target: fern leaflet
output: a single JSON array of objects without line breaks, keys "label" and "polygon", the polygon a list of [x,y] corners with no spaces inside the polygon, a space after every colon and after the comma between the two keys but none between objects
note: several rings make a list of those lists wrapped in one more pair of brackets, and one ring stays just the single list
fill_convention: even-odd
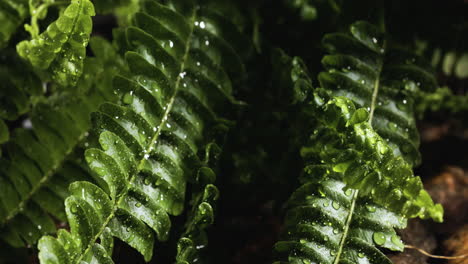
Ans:
[{"label": "fern leaflet", "polygon": [[92,25],[91,16],[95,16],[94,5],[88,0],[72,0],[69,6],[63,12],[56,21],[49,25],[43,33],[37,34],[37,25],[30,25],[29,28],[33,39],[20,42],[17,46],[17,50],[19,55],[30,62],[33,66],[41,72],[45,79],[50,78],[62,86],[74,86],[82,73],[83,69],[83,61],[86,55],[86,47],[89,41]]}]

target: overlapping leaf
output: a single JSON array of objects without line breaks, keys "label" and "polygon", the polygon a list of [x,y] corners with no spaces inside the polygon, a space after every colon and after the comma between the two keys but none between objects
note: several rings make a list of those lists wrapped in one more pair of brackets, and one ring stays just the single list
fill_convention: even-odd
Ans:
[{"label": "overlapping leaf", "polygon": [[392,149],[371,126],[368,121],[368,113],[364,108],[356,109],[351,101],[343,97],[330,97],[322,90],[318,90],[314,95],[314,103],[311,112],[320,113],[315,115],[322,125],[311,137],[311,144],[303,148],[301,153],[305,156],[313,155],[319,158],[325,164],[332,166],[334,171],[342,173],[344,182],[350,187],[360,190],[360,196],[370,196],[374,202],[392,211],[408,217],[432,218],[436,221],[442,221],[443,211],[441,205],[435,205],[429,195],[424,189],[420,178],[414,175],[411,167],[402,157],[396,156]]},{"label": "overlapping leaf", "polygon": [[[89,114],[103,101],[113,101],[115,96],[109,86],[105,87],[105,78],[120,66],[98,57],[94,62],[100,65],[106,64],[108,66],[104,72],[94,71],[93,76],[93,83],[87,83],[87,90],[83,94],[73,93],[58,94],[38,104],[34,107],[29,119],[25,121],[28,125],[13,132],[11,141],[6,144],[7,151],[1,161],[0,176],[1,185],[0,202],[0,215],[1,239],[16,247],[34,244],[41,236],[55,231],[55,226],[51,216],[62,221],[66,220],[63,202],[68,195],[68,185],[72,182],[78,180],[92,180],[87,170],[79,160],[78,156],[81,152],[76,150],[86,146],[85,139],[91,126],[89,118]],[[103,39],[97,39],[92,42],[106,45]],[[95,49],[95,54],[101,53]]]},{"label": "overlapping leaf", "polygon": [[[99,186],[85,182],[75,182],[70,188],[72,194],[65,202],[71,232],[61,230],[56,238],[45,236],[39,242],[41,263],[111,263],[110,254],[112,250],[111,236],[117,237],[140,252],[148,262],[152,257],[155,233],[159,240],[166,240],[171,226],[169,215],[179,215],[183,210],[187,181],[195,181],[197,173],[204,165],[197,155],[216,131],[223,131],[225,126],[217,114],[224,112],[229,104],[235,102],[231,94],[232,86],[228,73],[235,70],[236,76],[242,76],[243,67],[233,45],[222,38],[227,20],[203,8],[198,8],[186,1],[171,4],[172,9],[153,1],[146,1],[143,12],[135,14],[135,27],[129,27],[126,32],[127,45],[126,59],[130,73],[127,77],[119,76],[114,79],[114,89],[120,97],[120,104],[103,104],[93,118],[101,147],[86,150],[85,157],[91,169],[100,177]],[[225,66],[230,66],[227,74]]]},{"label": "overlapping leaf", "polygon": [[17,50],[20,56],[27,60],[47,78],[50,78],[62,86],[75,85],[82,73],[83,69],[83,61],[86,55],[86,47],[89,41],[90,35],[92,28],[92,22],[91,18],[95,13],[93,4],[88,0],[72,0],[69,6],[60,15],[58,19],[49,25],[45,31],[39,35],[33,35],[31,40],[27,40],[20,42],[17,46]]}]

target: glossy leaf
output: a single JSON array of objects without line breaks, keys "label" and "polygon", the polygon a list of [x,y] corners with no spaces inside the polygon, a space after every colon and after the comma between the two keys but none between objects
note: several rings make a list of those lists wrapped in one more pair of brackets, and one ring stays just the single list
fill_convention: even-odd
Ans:
[{"label": "glossy leaf", "polygon": [[88,0],[72,0],[69,6],[60,15],[58,19],[49,25],[45,31],[37,36],[33,35],[31,40],[27,40],[20,42],[17,46],[17,50],[19,55],[28,61],[48,78],[50,78],[62,86],[74,86],[83,72],[83,61],[86,55],[86,47],[88,44],[92,27],[92,23],[91,16],[95,16],[94,5]]},{"label": "glossy leaf", "polygon": [[[77,182],[86,196],[99,192],[99,197],[91,199],[104,201],[105,207],[85,199],[78,193],[72,195],[65,201],[67,214],[71,227],[70,233],[63,231],[70,239],[43,237],[39,244],[41,263],[54,263],[53,258],[64,263],[86,263],[97,258],[95,248],[104,247],[97,240],[106,230],[140,252],[147,262],[152,258],[155,236],[161,241],[167,240],[171,225],[169,215],[178,215],[183,212],[187,181],[196,182],[196,172],[205,165],[198,156],[199,150],[204,148],[214,131],[215,125],[222,121],[217,115],[227,111],[226,106],[235,102],[232,96],[232,83],[224,69],[225,65],[242,69],[233,47],[221,37],[223,32],[222,24],[227,20],[204,19],[205,10],[184,2],[185,9],[173,9],[153,1],[147,1],[142,12],[135,14],[135,25],[127,29],[125,35],[127,42],[125,55],[129,70],[128,76],[116,76],[113,86],[120,99],[119,104],[104,103],[92,117],[101,147],[88,149],[84,154],[89,166],[101,180],[99,186]],[[72,249],[69,244],[78,245]],[[111,261],[108,254],[105,261]]]}]

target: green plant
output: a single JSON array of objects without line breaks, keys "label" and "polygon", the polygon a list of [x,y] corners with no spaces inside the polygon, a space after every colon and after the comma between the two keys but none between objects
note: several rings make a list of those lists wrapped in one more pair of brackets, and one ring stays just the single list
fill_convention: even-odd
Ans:
[{"label": "green plant", "polygon": [[[392,263],[380,249],[402,251],[404,246],[395,229],[404,229],[411,218],[443,220],[443,207],[434,202],[413,170],[421,161],[419,135],[415,116],[423,117],[427,110],[436,111],[464,112],[466,97],[454,95],[450,88],[439,88],[434,69],[415,53],[407,51],[414,43],[391,37],[385,30],[385,4],[377,4],[377,25],[359,20],[343,1],[280,1],[271,5],[281,11],[280,22],[269,23],[273,16],[262,8],[269,5],[268,1],[193,0],[43,0],[5,1],[0,4],[0,209],[0,248],[15,248],[41,263],[135,263],[141,260],[119,258],[118,251],[133,248],[145,262],[219,263],[216,250],[222,246],[209,241],[216,235],[211,231],[218,215],[231,210],[220,206],[227,201],[245,202],[241,194],[254,194],[259,191],[271,201],[283,203],[287,195],[284,231],[270,256],[280,263]],[[285,17],[300,25],[332,21],[323,31],[336,30],[323,36],[321,29],[313,34],[314,43],[305,49],[292,42],[284,46],[286,35],[302,39],[307,29],[284,26]],[[0,249],[0,263],[11,263]],[[286,53],[296,53],[309,61],[289,57]],[[294,174],[302,169],[299,189]],[[289,32],[276,33],[279,24]],[[24,252],[23,248],[34,248],[33,252]],[[356,21],[347,29],[349,19]],[[274,209],[278,216],[285,212]]]}]

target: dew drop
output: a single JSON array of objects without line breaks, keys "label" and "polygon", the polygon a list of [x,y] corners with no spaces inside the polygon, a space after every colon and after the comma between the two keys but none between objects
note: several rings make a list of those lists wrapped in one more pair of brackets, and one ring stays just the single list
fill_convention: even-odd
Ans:
[{"label": "dew drop", "polygon": [[384,244],[386,240],[385,234],[384,234],[380,232],[375,232],[373,235],[373,239],[376,244],[379,245],[379,246]]},{"label": "dew drop", "polygon": [[125,94],[123,98],[123,103],[129,105],[127,104],[131,104],[133,101],[133,91],[129,91],[131,92]]},{"label": "dew drop", "polygon": [[370,212],[375,212],[376,211],[376,207],[375,206],[367,205],[366,206],[367,210]]},{"label": "dew drop", "polygon": [[340,208],[340,204],[338,202],[334,201],[332,203],[332,207],[336,210],[338,210]]},{"label": "dew drop", "polygon": [[145,186],[146,185],[148,185],[152,182],[150,182],[150,178],[148,177],[146,177],[144,181]]},{"label": "dew drop", "polygon": [[352,194],[352,190],[350,189],[349,189],[345,191],[345,195],[348,196],[350,196]]}]

